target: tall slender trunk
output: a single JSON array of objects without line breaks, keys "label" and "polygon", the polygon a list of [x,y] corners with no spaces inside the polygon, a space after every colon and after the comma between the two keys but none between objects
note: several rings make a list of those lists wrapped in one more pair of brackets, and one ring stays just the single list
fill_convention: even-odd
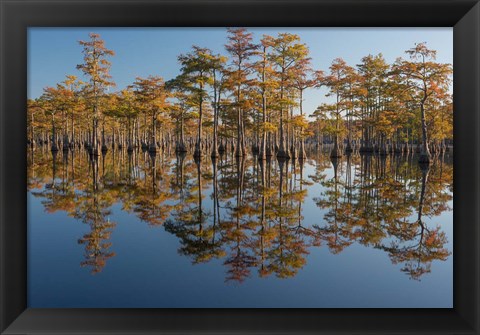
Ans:
[{"label": "tall slender trunk", "polygon": [[203,108],[202,110],[203,104],[203,84],[200,84],[200,90],[201,94],[199,104],[199,112],[198,129],[197,140],[195,148],[194,156],[197,157],[203,156],[202,155],[201,141],[202,137],[202,132],[203,112]]},{"label": "tall slender trunk", "polygon": [[[299,156],[298,154],[299,159],[306,159],[305,144],[304,134],[304,130],[305,129],[301,128],[300,137],[300,149]],[[303,118],[303,89],[300,89],[300,99],[299,104],[300,114]]]},{"label": "tall slender trunk", "polygon": [[266,58],[266,47],[264,47],[263,50],[262,76],[262,85],[263,83],[262,90],[262,120],[263,124],[262,133],[261,145],[259,159],[264,160],[266,159],[266,147],[267,135],[265,130],[267,119],[267,103],[265,83]]},{"label": "tall slender trunk", "polygon": [[[239,156],[243,156],[245,153],[242,122],[242,111],[240,105],[241,93],[241,89],[240,85],[241,84],[237,85],[237,144],[236,151],[235,155],[238,157]],[[240,70],[240,65],[239,67],[239,72]]]},{"label": "tall slender trunk", "polygon": [[108,149],[106,144],[105,133],[105,116],[102,120],[102,152],[106,152]]},{"label": "tall slender trunk", "polygon": [[75,125],[73,113],[72,112],[71,121],[71,141],[72,145],[75,145],[75,135],[76,137],[75,130]]},{"label": "tall slender trunk", "polygon": [[51,151],[54,152],[58,151],[56,136],[55,118],[55,113],[52,113],[52,138]]},{"label": "tall slender trunk", "polygon": [[211,157],[217,157],[219,156],[218,149],[218,140],[217,136],[218,130],[218,106],[217,97],[216,76],[216,72],[214,69],[213,74],[213,79],[214,97],[213,102],[214,100],[213,108],[214,106],[214,127],[213,142],[213,146],[212,150]]},{"label": "tall slender trunk", "polygon": [[35,146],[34,131],[34,114],[32,111],[31,116],[30,134],[30,141],[31,139],[30,146],[33,148]]},{"label": "tall slender trunk", "polygon": [[424,164],[429,164],[431,159],[431,156],[428,145],[428,138],[426,120],[425,113],[425,109],[424,105],[427,98],[425,94],[420,105],[421,117],[422,139],[422,145],[420,154],[419,159],[419,163]]},{"label": "tall slender trunk", "polygon": [[150,143],[149,148],[149,152],[154,153],[156,153],[157,149],[156,151],[156,116],[157,116],[156,112],[153,112],[152,115],[152,126]]},{"label": "tall slender trunk", "polygon": [[283,106],[284,90],[284,81],[283,79],[284,75],[284,71],[282,68],[282,78],[280,86],[280,99],[281,103],[280,110],[280,130],[279,135],[280,139],[280,144],[279,149],[277,153],[277,158],[287,159],[291,158],[290,157],[288,153],[288,149],[285,147],[285,143],[284,126],[284,114],[283,116],[284,110]]},{"label": "tall slender trunk", "polygon": [[334,143],[334,147],[331,152],[330,157],[334,158],[341,157],[342,155],[340,151],[338,142],[339,124],[340,113],[339,106],[339,94],[337,91],[336,97],[337,95],[336,101],[337,99],[336,108],[336,117],[335,128]]}]

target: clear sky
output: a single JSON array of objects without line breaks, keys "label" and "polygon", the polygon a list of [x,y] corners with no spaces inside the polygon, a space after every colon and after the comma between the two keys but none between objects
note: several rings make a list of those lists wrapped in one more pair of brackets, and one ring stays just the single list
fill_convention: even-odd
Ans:
[{"label": "clear sky", "polygon": [[[28,98],[36,98],[40,96],[44,87],[53,86],[64,80],[66,75],[72,74],[81,77],[80,71],[76,70],[76,65],[82,63],[83,58],[78,40],[88,40],[88,33],[92,32],[99,33],[106,43],[106,47],[114,51],[116,55],[110,59],[112,63],[111,74],[117,85],[116,90],[125,88],[139,76],[158,75],[168,80],[179,74],[178,54],[189,52],[192,45],[209,48],[216,53],[227,54],[224,46],[227,41],[227,33],[225,28],[28,28]],[[437,50],[437,61],[453,64],[453,28],[287,28],[248,28],[254,35],[255,42],[259,40],[263,34],[275,35],[280,32],[287,32],[299,35],[302,42],[309,46],[313,69],[327,71],[333,59],[341,56],[351,67],[359,63],[365,55],[382,53],[389,64],[399,57],[407,57],[404,51],[414,46],[414,43],[426,42],[429,48]],[[309,89],[304,96],[304,111],[310,115],[319,104],[326,101],[324,90]]]}]

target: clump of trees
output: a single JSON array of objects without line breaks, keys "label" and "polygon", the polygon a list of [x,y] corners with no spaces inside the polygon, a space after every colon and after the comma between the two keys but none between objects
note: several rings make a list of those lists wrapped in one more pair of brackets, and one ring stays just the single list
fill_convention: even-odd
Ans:
[{"label": "clump of trees", "polygon": [[315,118],[317,137],[323,132],[333,137],[334,145],[331,156],[338,157],[344,153],[338,148],[339,142],[346,143],[346,151],[352,151],[352,141],[359,143],[359,152],[375,152],[380,154],[412,152],[415,144],[420,153],[418,162],[429,164],[432,158],[432,152],[438,154],[446,149],[446,142],[453,139],[453,113],[452,96],[449,90],[451,82],[452,68],[450,64],[434,63],[436,52],[427,48],[426,43],[420,43],[405,52],[411,57],[407,59],[398,58],[394,64],[388,64],[381,54],[375,56],[371,55],[364,57],[356,67],[349,66],[340,58],[333,60],[328,75],[318,76],[319,84],[328,88],[328,94],[334,98],[334,102],[320,105],[313,114]]},{"label": "clump of trees", "polygon": [[[126,148],[130,153],[138,147],[153,154],[174,146],[177,152],[192,152],[197,159],[209,153],[214,159],[229,149],[238,157],[242,157],[251,152],[263,160],[275,155],[279,160],[306,159],[306,146],[331,145],[331,157],[337,158],[354,150],[381,155],[418,152],[419,163],[429,164],[433,156],[446,150],[453,137],[453,100],[450,88],[452,80],[452,65],[435,62],[436,51],[429,49],[425,43],[419,43],[406,51],[406,58],[399,58],[392,64],[388,64],[381,54],[365,56],[356,66],[349,65],[340,58],[334,59],[328,70],[313,69],[308,48],[297,35],[282,32],[276,36],[263,36],[257,44],[252,34],[243,28],[227,29],[226,55],[214,54],[211,50],[197,46],[178,56],[180,71],[178,76],[167,81],[158,76],[137,79],[129,86],[119,91],[109,90],[116,85],[109,74],[113,53],[98,34],[89,34],[89,41],[79,41],[85,59],[77,67],[83,75],[83,80],[71,75],[55,87],[46,87],[42,96],[28,100],[28,138],[30,146],[49,145],[52,151],[66,150],[83,145],[94,158],[111,149]],[[327,100],[314,111],[303,111],[304,90],[326,88]]]}]

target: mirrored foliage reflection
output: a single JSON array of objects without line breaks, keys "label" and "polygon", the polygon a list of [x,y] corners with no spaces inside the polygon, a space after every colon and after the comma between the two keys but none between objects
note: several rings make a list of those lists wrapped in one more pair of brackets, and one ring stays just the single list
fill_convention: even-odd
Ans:
[{"label": "mirrored foliage reflection", "polygon": [[420,280],[432,271],[432,264],[451,258],[447,236],[439,220],[446,212],[452,211],[453,177],[452,152],[441,152],[428,167],[420,167],[414,154],[391,154],[387,155],[351,153],[340,158],[330,158],[330,148],[307,147],[307,158],[303,160],[258,159],[256,155],[236,156],[229,147],[216,158],[205,157],[193,159],[193,146],[186,152],[177,152],[167,145],[154,154],[140,150],[113,149],[99,156],[92,156],[83,148],[77,147],[52,153],[46,145],[28,149],[28,192],[41,201],[45,218],[60,210],[89,230],[75,241],[84,251],[79,265],[92,274],[108,271],[108,264],[117,257],[112,237],[119,223],[111,220],[112,213],[135,215],[139,224],[152,226],[152,234],[170,234],[177,238],[179,257],[187,257],[195,267],[218,259],[223,265],[226,282],[243,283],[252,276],[290,278],[295,276],[307,266],[317,266],[308,262],[308,255],[315,248],[324,248],[333,254],[339,254],[355,244],[382,251],[399,270],[413,280]]}]

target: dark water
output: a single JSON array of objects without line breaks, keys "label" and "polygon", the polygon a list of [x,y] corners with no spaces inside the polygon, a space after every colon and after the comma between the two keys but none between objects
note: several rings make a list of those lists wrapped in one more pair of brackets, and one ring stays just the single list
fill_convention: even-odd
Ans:
[{"label": "dark water", "polygon": [[433,307],[450,308],[453,304],[453,170],[451,152],[438,157],[429,169],[421,170],[413,156],[377,156],[353,154],[332,162],[326,151],[310,150],[307,161],[301,164],[297,161],[279,163],[274,159],[262,164],[253,156],[237,159],[229,153],[213,163],[209,156],[196,163],[190,153],[183,158],[167,152],[159,153],[153,158],[143,152],[110,151],[93,162],[83,149],[53,155],[46,147],[28,152],[28,204],[29,208],[28,243],[28,303],[30,307]]}]

